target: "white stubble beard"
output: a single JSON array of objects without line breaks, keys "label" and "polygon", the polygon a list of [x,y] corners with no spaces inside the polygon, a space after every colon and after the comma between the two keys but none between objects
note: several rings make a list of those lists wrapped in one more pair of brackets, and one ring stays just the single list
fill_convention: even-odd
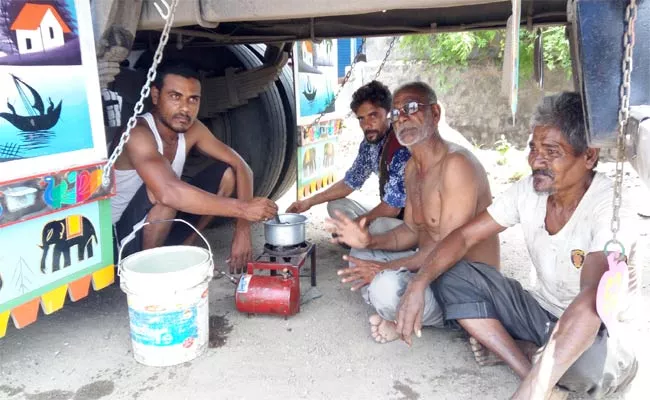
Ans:
[{"label": "white stubble beard", "polygon": [[411,147],[421,142],[431,136],[435,131],[432,112],[429,110],[425,111],[423,125],[419,129],[418,135],[410,142],[404,142],[401,137],[401,132],[408,128],[412,128],[411,126],[407,126],[401,125],[400,130],[396,130],[396,137],[399,143],[403,146],[407,147]]}]

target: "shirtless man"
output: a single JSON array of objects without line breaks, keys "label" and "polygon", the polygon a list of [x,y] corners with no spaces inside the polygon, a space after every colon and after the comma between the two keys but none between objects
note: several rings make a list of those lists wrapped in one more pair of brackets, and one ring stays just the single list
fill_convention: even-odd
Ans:
[{"label": "shirtless man", "polygon": [[[354,221],[339,213],[338,218],[328,220],[332,230],[337,236],[333,241],[346,244],[354,249],[350,257],[343,257],[350,262],[350,266],[338,272],[344,283],[353,282],[352,290],[362,289],[363,298],[378,312],[370,318],[372,336],[378,342],[384,343],[396,339],[395,320],[401,293],[435,247],[449,233],[482,212],[491,202],[492,197],[486,173],[479,161],[465,148],[441,139],[438,129],[440,110],[435,93],[426,83],[415,82],[404,85],[395,92],[390,116],[399,142],[408,147],[412,155],[405,168],[406,202],[403,224],[385,233],[374,235],[369,232],[363,220]],[[468,250],[464,258],[493,265],[499,264],[499,240],[495,235]],[[423,319],[424,325],[443,327],[443,314],[430,289],[427,289]]]},{"label": "shirtless man", "polygon": [[[123,240],[141,222],[171,219],[176,217],[186,219],[199,216],[197,226],[199,230],[205,228],[214,216],[232,217],[237,219],[229,261],[231,272],[241,270],[252,256],[250,230],[250,222],[268,220],[277,213],[277,205],[269,199],[253,197],[253,177],[251,169],[234,150],[217,139],[197,117],[200,104],[201,86],[198,73],[190,68],[180,65],[174,65],[160,70],[151,90],[153,109],[139,118],[122,153],[115,163],[116,195],[112,200],[112,214],[116,243]],[[131,243],[125,246],[123,255],[168,244],[181,242],[192,243],[195,235],[188,235],[184,225],[175,222],[172,232],[172,223],[160,223],[145,226]],[[197,175],[188,184],[180,179],[187,153],[195,146],[202,152],[213,158],[215,162]],[[237,198],[229,198],[236,192]]]}]

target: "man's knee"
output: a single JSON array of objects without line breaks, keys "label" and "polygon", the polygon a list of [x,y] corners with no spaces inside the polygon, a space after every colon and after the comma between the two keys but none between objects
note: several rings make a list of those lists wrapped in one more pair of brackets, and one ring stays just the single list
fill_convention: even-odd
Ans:
[{"label": "man's knee", "polygon": [[468,262],[461,261],[445,272],[433,282],[436,291],[442,299],[446,299],[448,297],[449,291],[457,291],[459,287],[465,287],[469,282],[474,281],[479,274]]},{"label": "man's knee", "polygon": [[403,221],[396,218],[384,217],[379,217],[370,224],[368,228],[370,234],[374,235],[378,235],[389,231],[404,223]]},{"label": "man's knee", "polygon": [[[350,248],[349,256],[357,259],[366,260],[371,260],[372,258],[372,253],[370,250],[364,249],[358,249],[352,248],[351,250]],[[348,263],[349,267],[353,267],[354,265],[350,262]]]},{"label": "man's knee", "polygon": [[636,376],[638,371],[638,362],[632,349],[620,339],[608,337],[606,331],[600,331],[590,348],[570,367],[557,384],[571,391],[579,393],[588,393],[598,397],[618,392],[625,391]]},{"label": "man's knee", "polygon": [[162,219],[171,219],[175,217],[178,211],[168,206],[166,206],[160,203],[156,203],[149,211],[147,214],[147,222],[155,221]]},{"label": "man's knee", "polygon": [[228,167],[224,172],[219,186],[217,194],[224,197],[231,197],[235,193],[236,185],[236,176],[232,168]]},{"label": "man's knee", "polygon": [[408,281],[408,271],[403,271],[385,270],[377,274],[370,284],[368,290],[368,296],[371,304],[383,318],[391,318],[384,314],[394,314],[399,304],[400,299],[404,292]]},{"label": "man's knee", "polygon": [[340,212],[344,214],[349,218],[353,219],[356,218],[350,210],[350,200],[346,198],[341,198],[343,199],[338,199],[330,201],[326,204],[328,215],[332,218],[336,218],[336,211]]}]

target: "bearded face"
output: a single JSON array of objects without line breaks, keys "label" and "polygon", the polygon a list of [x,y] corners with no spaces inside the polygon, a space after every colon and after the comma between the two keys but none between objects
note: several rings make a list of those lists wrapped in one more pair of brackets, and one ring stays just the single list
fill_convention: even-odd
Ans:
[{"label": "bearded face", "polygon": [[586,176],[591,173],[598,159],[599,150],[590,147],[582,154],[576,154],[574,149],[561,132],[559,128],[552,126],[536,126],[533,131],[532,139],[529,144],[530,151],[528,159],[532,172],[534,190],[539,193],[546,193],[551,194],[567,190],[584,181]]},{"label": "bearded face", "polygon": [[401,145],[409,147],[415,146],[438,132],[438,123],[440,119],[440,109],[439,105],[435,103],[431,103],[426,95],[416,90],[405,89],[395,94],[393,101],[393,109],[391,112],[391,118],[397,139]]},{"label": "bearded face", "polygon": [[387,110],[374,104],[370,101],[366,101],[360,105],[356,112],[357,119],[364,134],[365,140],[369,143],[373,144],[378,143],[384,138],[390,126],[387,117]]},{"label": "bearded face", "polygon": [[396,136],[400,144],[407,147],[413,146],[425,140],[435,133],[437,129],[431,109],[427,108],[423,113],[423,117],[421,121],[417,121],[410,119],[396,126]]},{"label": "bearded face", "polygon": [[179,75],[170,74],[164,77],[162,88],[152,87],[152,101],[160,122],[173,132],[180,133],[186,132],[193,124],[197,117],[200,104],[201,85],[198,80],[191,78],[186,78]]}]

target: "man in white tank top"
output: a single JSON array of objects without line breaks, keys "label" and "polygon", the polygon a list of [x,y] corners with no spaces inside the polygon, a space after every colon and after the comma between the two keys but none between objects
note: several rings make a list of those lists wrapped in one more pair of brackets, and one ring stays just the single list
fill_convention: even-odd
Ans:
[{"label": "man in white tank top", "polygon": [[[610,227],[613,210],[613,180],[594,170],[598,162],[599,150],[588,146],[581,95],[567,92],[545,97],[534,113],[531,124],[533,132],[528,159],[533,174],[519,181],[495,200],[484,212],[451,233],[440,243],[404,293],[397,318],[397,332],[410,344],[413,331],[419,336],[424,294],[431,286],[442,306],[445,320],[452,326],[459,325],[473,337],[471,345],[478,363],[494,362],[494,356],[506,362],[523,381],[511,399],[563,399],[567,393],[559,393],[555,385],[596,398],[624,391],[637,375],[638,365],[635,353],[633,336],[635,315],[638,308],[640,282],[634,259],[635,247],[638,239],[637,220],[625,205],[620,210],[621,228],[616,238],[624,248],[629,272],[629,284],[620,288],[622,297],[615,314],[618,329],[611,330],[603,323],[596,307],[598,285],[608,269],[607,251],[621,251],[618,246],[606,246],[612,238]],[[480,263],[459,260],[469,247],[516,224],[521,226],[536,277],[533,289],[525,291],[518,281],[504,276],[495,267]],[[535,351],[539,359],[531,363]]]},{"label": "man in white tank top", "polygon": [[[197,120],[201,96],[201,85],[198,73],[187,66],[176,64],[160,69],[151,91],[153,110],[139,119],[123,152],[115,163],[116,195],[111,202],[116,245],[120,246],[124,238],[131,233],[136,225],[144,221],[156,221],[177,218],[189,220],[200,230],[206,227],[215,216],[229,217],[237,219],[229,260],[231,272],[239,272],[252,257],[250,222],[269,220],[277,213],[277,205],[267,198],[253,198],[253,172],[238,153],[215,137],[204,124]],[[195,239],[194,234],[183,224],[160,223],[148,225],[141,230],[133,241],[125,245],[123,254],[127,255],[142,250],[170,244],[191,244]],[[214,159],[214,163],[187,182],[180,180],[187,153],[194,147]]]}]

